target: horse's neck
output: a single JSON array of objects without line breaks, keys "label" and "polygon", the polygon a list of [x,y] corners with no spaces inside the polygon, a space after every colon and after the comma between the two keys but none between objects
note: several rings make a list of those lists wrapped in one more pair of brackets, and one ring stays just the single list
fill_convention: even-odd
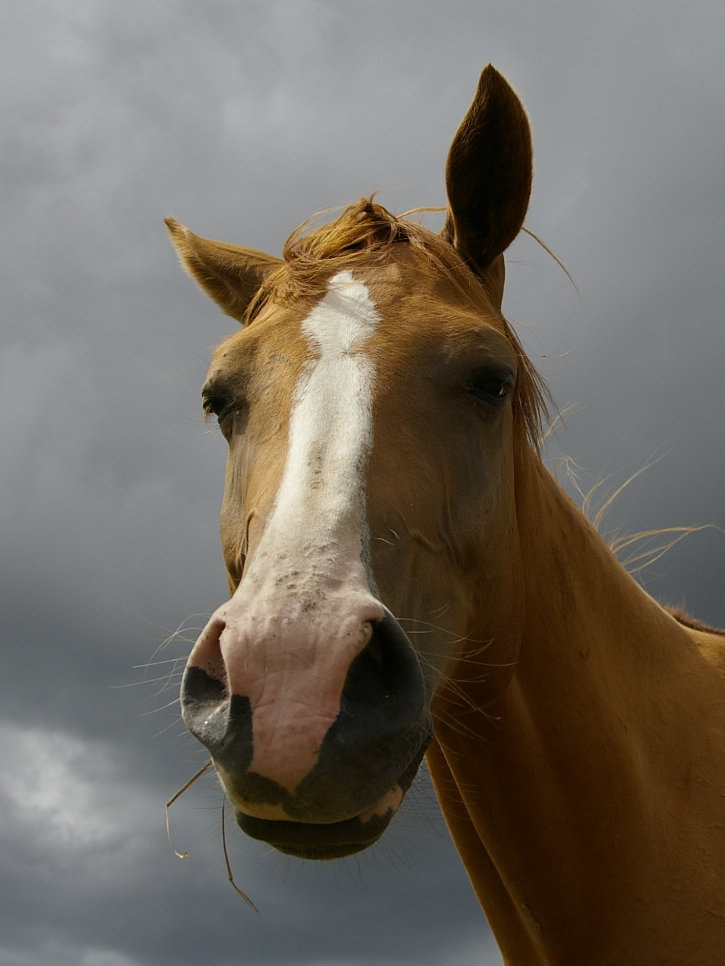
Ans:
[{"label": "horse's neck", "polygon": [[[575,722],[580,729],[588,721],[597,735],[622,719],[651,737],[661,719],[658,702],[679,703],[688,685],[673,672],[695,671],[701,662],[690,635],[664,608],[651,598],[627,572],[590,523],[537,461],[531,461],[518,505],[519,539],[522,561],[525,613],[517,664],[516,683],[534,721],[555,717],[560,723],[567,713],[584,713],[586,722]],[[541,686],[546,681],[548,693]]]},{"label": "horse's neck", "polygon": [[[512,963],[625,962],[624,937],[664,928],[655,918],[668,915],[664,879],[684,863],[680,852],[701,848],[698,832],[678,849],[671,842],[690,834],[695,814],[710,810],[714,822],[718,793],[701,793],[694,785],[712,765],[713,712],[725,729],[724,689],[686,631],[630,578],[597,534],[539,464],[532,460],[519,482],[518,520],[522,574],[516,590],[522,621],[508,645],[517,654],[515,671],[503,695],[483,712],[460,713],[462,689],[470,707],[484,704],[486,683],[474,683],[470,669],[452,684],[450,701],[440,701],[437,741],[429,756],[431,769],[452,833],[505,953],[508,948]],[[601,959],[584,950],[598,931],[612,934],[598,940]],[[637,963],[662,962],[643,951]],[[473,636],[480,640],[486,634],[484,618]],[[725,895],[712,901],[725,916]],[[723,759],[720,755],[719,789],[723,793]],[[708,875],[695,865],[685,875]]]}]

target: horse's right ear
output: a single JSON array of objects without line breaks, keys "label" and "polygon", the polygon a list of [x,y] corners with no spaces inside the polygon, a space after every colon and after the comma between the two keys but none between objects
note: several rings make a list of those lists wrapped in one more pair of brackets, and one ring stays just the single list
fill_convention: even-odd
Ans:
[{"label": "horse's right ear", "polygon": [[241,322],[244,320],[246,309],[266,278],[282,265],[282,260],[256,250],[207,239],[196,235],[174,219],[169,217],[165,221],[172,241],[183,266],[202,288],[227,314]]},{"label": "horse's right ear", "polygon": [[524,108],[516,94],[501,74],[490,65],[481,74],[475,97],[452,142],[447,161],[446,180],[449,208],[444,234],[478,275],[484,279],[496,295],[502,294],[503,274],[502,254],[521,229],[527,211],[532,182],[532,144],[529,124]]}]

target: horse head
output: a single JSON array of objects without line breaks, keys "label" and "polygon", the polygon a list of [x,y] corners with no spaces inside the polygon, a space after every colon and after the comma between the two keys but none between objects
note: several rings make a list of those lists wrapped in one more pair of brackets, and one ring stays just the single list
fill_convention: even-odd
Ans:
[{"label": "horse head", "polygon": [[[251,249],[203,239],[169,218],[170,235],[187,271],[241,328],[216,350],[202,392],[204,411],[217,419],[229,449],[220,529],[231,596],[213,615],[189,655],[180,696],[185,723],[210,752],[242,829],[284,851],[312,859],[355,853],[377,839],[398,807],[427,749],[442,700],[455,701],[450,672],[465,646],[486,653],[477,670],[492,696],[503,686],[515,659],[508,644],[521,617],[509,589],[517,568],[514,467],[535,434],[541,407],[541,385],[501,313],[504,251],[520,230],[528,205],[532,173],[531,138],[524,109],[504,79],[489,66],[450,148],[446,173],[448,212],[441,236],[364,199],[331,223],[290,237],[282,260]],[[487,613],[485,640],[472,639],[472,614]]]}]

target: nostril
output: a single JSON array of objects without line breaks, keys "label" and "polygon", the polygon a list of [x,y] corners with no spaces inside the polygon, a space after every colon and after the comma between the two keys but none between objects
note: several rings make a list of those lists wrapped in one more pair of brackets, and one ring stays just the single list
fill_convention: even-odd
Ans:
[{"label": "nostril", "polygon": [[224,620],[213,617],[207,624],[191,650],[183,676],[180,695],[182,716],[188,728],[198,739],[207,744],[210,731],[217,731],[223,728],[222,722],[227,713],[228,698],[227,675],[221,649],[221,637],[226,625]]},{"label": "nostril", "polygon": [[181,694],[182,717],[194,735],[199,730],[201,721],[206,721],[210,715],[220,711],[228,703],[226,688],[222,682],[211,677],[204,671],[196,667],[187,667],[182,677]]},{"label": "nostril", "polygon": [[221,637],[226,627],[226,622],[220,618],[212,618],[205,627],[194,646],[187,661],[187,668],[197,668],[203,671],[206,675],[226,688],[227,680],[227,672],[221,649]]},{"label": "nostril", "polygon": [[208,748],[217,765],[233,770],[248,768],[252,754],[251,708],[248,697],[230,694],[227,671],[221,649],[221,638],[227,626],[225,619],[213,616],[197,641],[189,656],[182,680],[180,697],[182,716],[190,732]]},{"label": "nostril", "polygon": [[366,653],[368,659],[373,660],[381,669],[384,662],[383,642],[380,635],[373,632],[369,642],[362,653]]},{"label": "nostril", "polygon": [[385,707],[387,715],[397,706],[404,718],[408,719],[414,713],[414,706],[422,706],[424,698],[424,681],[418,658],[409,640],[393,617],[387,613],[382,621],[372,623],[372,633],[369,643],[358,655],[350,666],[343,691],[342,709],[354,713],[355,706],[362,706],[368,711],[375,707]]},{"label": "nostril", "polygon": [[183,676],[181,688],[181,706],[183,719],[188,729],[210,752],[216,764],[231,774],[242,774],[246,772],[251,762],[253,750],[252,717],[249,699],[238,695],[230,697],[223,683],[211,677],[198,667],[187,667]]}]

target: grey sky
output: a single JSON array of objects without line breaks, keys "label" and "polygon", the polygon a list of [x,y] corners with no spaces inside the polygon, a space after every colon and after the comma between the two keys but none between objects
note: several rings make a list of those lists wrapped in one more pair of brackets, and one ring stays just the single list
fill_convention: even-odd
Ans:
[{"label": "grey sky", "polygon": [[[536,147],[535,193],[527,223],[566,264],[579,290],[529,237],[510,249],[506,309],[562,406],[575,405],[547,452],[576,458],[584,488],[611,474],[606,493],[653,458],[661,458],[614,506],[609,525],[627,530],[706,522],[724,528],[723,253],[725,150],[725,7],[715,0],[694,0],[686,6],[639,0],[594,4],[391,0],[221,0],[112,3],[108,0],[4,1],[0,45],[3,186],[0,474],[2,633],[0,966],[233,966],[466,966],[501,962],[424,782],[374,853],[325,868],[280,858],[229,830],[235,877],[264,913],[259,921],[228,886],[218,836],[220,795],[211,778],[202,779],[172,810],[175,841],[192,855],[180,863],[166,846],[162,805],[204,761],[203,749],[185,734],[172,703],[177,683],[138,684],[168,674],[191,640],[227,587],[216,536],[225,446],[201,421],[199,390],[211,348],[233,326],[180,275],[161,220],[170,213],[203,234],[279,253],[288,231],[314,212],[373,192],[393,211],[442,203],[444,155],[485,63],[491,60],[519,90],[530,112]],[[725,535],[714,529],[691,537],[642,576],[653,595],[686,605],[703,620],[724,625]],[[156,650],[181,625],[182,635]]]}]

